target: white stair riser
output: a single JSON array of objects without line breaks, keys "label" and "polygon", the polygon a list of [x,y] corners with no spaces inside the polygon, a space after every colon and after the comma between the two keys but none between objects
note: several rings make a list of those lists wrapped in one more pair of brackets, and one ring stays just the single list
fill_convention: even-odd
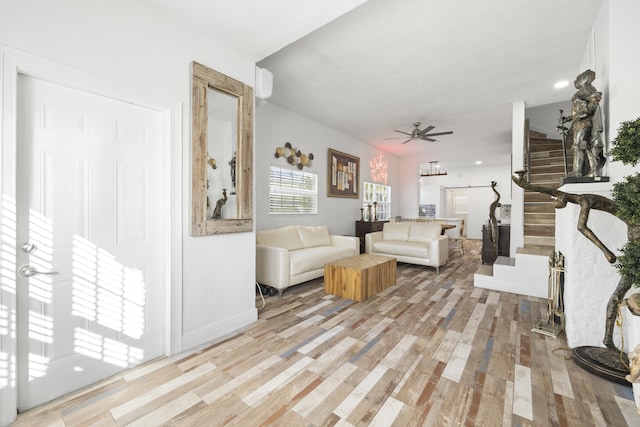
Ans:
[{"label": "white stair riser", "polygon": [[548,298],[548,279],[549,275],[548,260],[548,256],[543,256],[524,254],[516,254],[514,266],[497,264],[493,264],[493,276],[488,276],[477,274],[474,275],[474,286],[489,289],[536,297],[544,298]]}]

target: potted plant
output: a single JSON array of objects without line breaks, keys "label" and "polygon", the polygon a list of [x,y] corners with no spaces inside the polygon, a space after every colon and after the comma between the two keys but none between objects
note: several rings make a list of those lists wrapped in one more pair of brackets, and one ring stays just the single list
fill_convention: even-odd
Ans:
[{"label": "potted plant", "polygon": [[[621,283],[626,282],[627,289],[640,286],[640,174],[636,173],[632,175],[626,176],[624,180],[614,184],[612,194],[615,202],[616,216],[626,222],[628,227],[628,240],[621,250],[622,254],[617,258],[616,266],[621,276]],[[612,159],[635,167],[640,160],[640,118],[630,121],[625,121],[620,124],[617,135],[613,141],[610,153]],[[636,383],[640,378],[640,352],[633,342],[636,326],[630,324],[627,328],[630,341],[628,358],[630,371],[626,378],[629,382]],[[626,298],[623,302],[634,316],[640,316],[640,293],[633,293]],[[634,383],[634,394],[637,402],[640,391]],[[632,317],[630,323],[636,323]]]},{"label": "potted plant", "polygon": [[[626,176],[624,180],[615,184],[612,193],[615,202],[616,216],[625,222],[628,227],[628,241],[622,249],[622,255],[617,258],[616,267],[622,276],[626,278],[629,285],[636,287],[640,286],[640,173],[635,173],[634,175]],[[618,134],[612,142],[610,153],[612,159],[635,167],[640,161],[640,117],[634,120],[622,122],[618,130]]]}]

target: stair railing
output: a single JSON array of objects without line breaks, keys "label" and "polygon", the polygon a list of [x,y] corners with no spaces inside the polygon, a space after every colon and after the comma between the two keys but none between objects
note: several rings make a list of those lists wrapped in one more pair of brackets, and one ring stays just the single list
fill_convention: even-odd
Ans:
[{"label": "stair railing", "polygon": [[568,134],[569,130],[564,124],[571,121],[572,117],[567,117],[563,116],[563,110],[560,108],[559,113],[558,125],[556,128],[562,137],[563,158],[564,162],[564,171],[565,175],[568,175],[568,164],[566,150],[566,138]]}]

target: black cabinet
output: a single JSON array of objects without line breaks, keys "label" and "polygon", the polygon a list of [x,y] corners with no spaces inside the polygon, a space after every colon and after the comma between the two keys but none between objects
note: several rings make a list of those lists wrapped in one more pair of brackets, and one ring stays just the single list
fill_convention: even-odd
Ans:
[{"label": "black cabinet", "polygon": [[365,234],[372,232],[382,231],[384,223],[389,221],[355,221],[355,234],[360,240],[360,253],[364,253],[365,243]]},{"label": "black cabinet", "polygon": [[510,225],[499,225],[498,247],[498,255],[494,254],[493,242],[489,239],[489,231],[487,225],[484,225],[482,231],[482,264],[493,264],[495,260],[498,256],[504,256],[509,257],[510,249]]}]

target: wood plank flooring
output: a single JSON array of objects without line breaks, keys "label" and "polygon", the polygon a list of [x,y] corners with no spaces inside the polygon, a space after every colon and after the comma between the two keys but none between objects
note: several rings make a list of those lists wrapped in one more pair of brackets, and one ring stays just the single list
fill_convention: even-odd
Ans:
[{"label": "wood plank flooring", "polygon": [[259,320],[236,336],[185,355],[157,360],[20,415],[16,426],[108,426],[119,425],[146,426],[480,426],[640,426],[640,416],[636,414],[631,388],[599,379],[563,357],[564,335],[558,340],[530,331],[545,310],[546,300],[473,288],[473,274],[481,263],[479,241],[467,241],[464,256],[454,254],[438,276],[432,268],[399,263],[396,285],[361,303],[325,294],[321,278],[286,290],[283,297],[265,297],[266,305],[259,313]]}]

